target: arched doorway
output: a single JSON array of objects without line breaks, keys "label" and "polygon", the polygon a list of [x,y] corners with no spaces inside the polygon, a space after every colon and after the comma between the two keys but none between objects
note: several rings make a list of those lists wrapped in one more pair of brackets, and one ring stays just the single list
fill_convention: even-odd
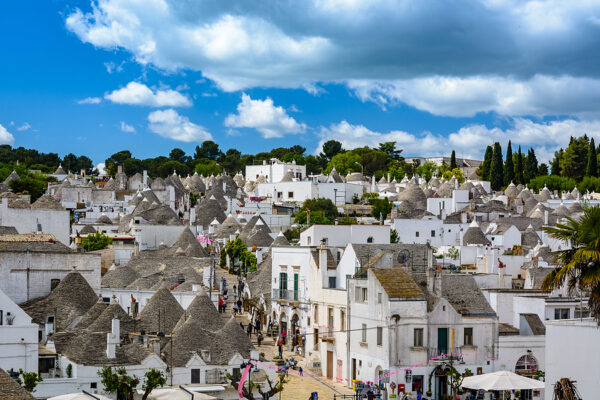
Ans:
[{"label": "arched doorway", "polygon": [[381,384],[383,377],[383,371],[382,367],[378,365],[375,369],[374,378],[373,380],[374,384],[379,386]]},{"label": "arched doorway", "polygon": [[297,346],[298,344],[298,340],[300,332],[299,331],[299,318],[298,314],[294,313],[291,319],[290,324],[290,337],[292,341],[292,346]]},{"label": "arched doorway", "polygon": [[287,332],[288,322],[286,314],[282,312],[279,319],[279,333],[282,334],[285,330],[287,335]]}]

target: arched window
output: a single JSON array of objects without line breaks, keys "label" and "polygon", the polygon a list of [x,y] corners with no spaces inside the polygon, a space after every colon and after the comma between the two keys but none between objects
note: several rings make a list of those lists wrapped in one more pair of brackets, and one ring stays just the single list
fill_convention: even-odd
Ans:
[{"label": "arched window", "polygon": [[515,372],[521,374],[530,374],[538,369],[538,364],[536,359],[530,353],[519,358],[516,364]]}]

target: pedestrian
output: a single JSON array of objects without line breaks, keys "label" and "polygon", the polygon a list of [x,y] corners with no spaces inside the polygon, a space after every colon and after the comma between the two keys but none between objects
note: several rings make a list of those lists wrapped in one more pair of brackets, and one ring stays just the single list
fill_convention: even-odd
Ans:
[{"label": "pedestrian", "polygon": [[228,298],[228,291],[226,288],[223,292],[223,296],[226,301]]},{"label": "pedestrian", "polygon": [[300,365],[299,370],[299,376],[303,376],[303,369]]},{"label": "pedestrian", "polygon": [[286,329],[283,329],[282,336],[283,341],[283,345],[287,344],[286,343],[286,333],[287,333]]},{"label": "pedestrian", "polygon": [[247,333],[248,337],[251,337],[252,331],[252,325],[250,322],[247,327]]},{"label": "pedestrian", "polygon": [[420,388],[417,392],[417,400],[422,400],[423,396],[421,391]]},{"label": "pedestrian", "polygon": [[263,336],[261,331],[258,331],[257,334],[257,339],[258,347],[260,347],[263,339]]},{"label": "pedestrian", "polygon": [[233,308],[233,314],[234,316],[237,315],[238,311],[238,307],[236,303],[234,303]]},{"label": "pedestrian", "polygon": [[279,337],[277,341],[278,350],[279,354],[279,359],[282,359],[283,347],[283,341],[281,337]]},{"label": "pedestrian", "polygon": [[234,300],[237,299],[237,291],[235,283],[233,286],[233,290]]},{"label": "pedestrian", "polygon": [[224,302],[222,297],[220,295],[219,299],[219,303],[218,301],[219,306],[218,308],[218,312],[221,313],[223,312],[223,306]]},{"label": "pedestrian", "polygon": [[286,376],[289,376],[289,362],[286,358],[286,360],[284,364],[284,371]]},{"label": "pedestrian", "polygon": [[260,329],[260,320],[258,316],[255,321],[254,327],[255,331],[261,330]]}]

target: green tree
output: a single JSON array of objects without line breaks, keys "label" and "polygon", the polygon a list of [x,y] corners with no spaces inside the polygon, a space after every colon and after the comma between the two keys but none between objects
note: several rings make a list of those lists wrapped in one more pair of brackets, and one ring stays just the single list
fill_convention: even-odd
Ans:
[{"label": "green tree", "polygon": [[68,153],[63,159],[62,164],[65,171],[79,172],[78,160],[77,156],[72,153]]},{"label": "green tree", "polygon": [[30,393],[34,392],[36,387],[38,383],[43,381],[42,376],[35,372],[26,372],[19,368],[19,376],[16,381],[22,386],[24,387],[26,391]]},{"label": "green tree", "polygon": [[353,152],[345,152],[336,154],[327,165],[325,172],[325,174],[329,174],[334,167],[339,174],[345,175],[350,172],[361,172],[361,160],[360,156]]},{"label": "green tree", "polygon": [[514,170],[515,170],[513,162],[513,158],[512,145],[510,140],[509,140],[506,153],[506,159],[503,172],[504,176],[504,185],[507,185],[514,181]]},{"label": "green tree", "polygon": [[387,197],[382,199],[372,199],[368,202],[372,205],[372,211],[371,213],[373,217],[379,220],[382,216],[384,220],[391,211],[393,207],[393,202],[392,204]]},{"label": "green tree", "polygon": [[[281,372],[277,372],[277,379],[275,383],[267,376],[266,378],[268,386],[269,386],[267,391],[265,385],[256,384],[249,378],[242,386],[242,395],[244,399],[251,400],[257,400],[253,392],[257,389],[261,399],[266,398],[275,399],[278,393],[283,391],[285,383],[287,383],[285,373]],[[239,386],[240,375],[233,375],[226,373],[226,377],[229,381],[231,386],[237,391]]]},{"label": "green tree", "polygon": [[557,267],[548,274],[542,284],[542,289],[546,291],[557,289],[566,284],[571,293],[576,289],[589,293],[588,303],[591,313],[600,324],[600,206],[586,207],[582,216],[578,219],[566,216],[567,222],[559,224],[553,227],[543,227],[542,229],[552,237],[559,240],[571,244],[570,248],[555,252]]},{"label": "green tree", "polygon": [[462,385],[464,378],[473,375],[472,371],[470,369],[466,368],[464,373],[460,373],[453,367],[452,367],[446,371],[446,375],[451,383],[451,387],[452,391],[453,399],[456,399],[458,390]]},{"label": "green tree", "polygon": [[333,157],[338,154],[344,151],[342,148],[342,144],[339,142],[335,140],[329,140],[323,144],[321,156],[327,160],[328,161],[332,160]]},{"label": "green tree", "polygon": [[112,239],[106,235],[98,231],[94,232],[96,233],[90,234],[86,237],[82,239],[81,244],[82,248],[86,251],[93,251],[106,249],[112,243]]},{"label": "green tree", "polygon": [[395,243],[399,243],[399,239],[400,239],[398,234],[396,230],[395,229],[391,229],[390,232],[390,243],[394,244]]},{"label": "green tree", "polygon": [[196,164],[195,168],[195,172],[196,172],[200,175],[207,176],[220,174],[222,172],[222,168],[218,165],[217,165],[216,161],[206,159],[202,159],[200,163]]},{"label": "green tree", "polygon": [[562,148],[557,152],[555,152],[555,156],[551,164],[551,175],[561,175],[561,171],[560,164],[564,152]]},{"label": "green tree", "polygon": [[398,161],[402,161],[403,159],[402,155],[401,154],[403,150],[401,149],[396,149],[396,142],[392,141],[389,142],[379,143],[379,147],[376,149],[384,153],[388,156],[390,160]]},{"label": "green tree", "polygon": [[518,184],[523,184],[525,183],[524,176],[524,164],[523,155],[521,151],[521,146],[518,147],[518,152],[516,158],[515,168],[514,172],[515,178],[515,183]]},{"label": "green tree", "polygon": [[417,174],[429,181],[438,168],[436,164],[434,162],[428,161],[418,167],[417,168]]},{"label": "green tree", "polygon": [[536,177],[538,169],[538,162],[533,148],[530,148],[527,156],[525,162],[525,169],[524,173],[526,182],[528,182],[532,179]]},{"label": "green tree", "polygon": [[212,160],[216,160],[223,153],[219,150],[219,146],[214,141],[208,140],[203,142],[201,146],[196,146],[195,150],[194,159],[198,159],[207,158]]},{"label": "green tree", "polygon": [[585,176],[589,176],[594,177],[598,176],[598,163],[595,144],[593,137],[591,139],[588,152],[588,157]]},{"label": "green tree", "polygon": [[107,174],[111,176],[115,175],[117,171],[117,165],[122,165],[126,159],[132,158],[132,153],[128,150],[124,150],[119,152],[115,153],[105,160],[105,166]]},{"label": "green tree", "polygon": [[295,222],[302,224],[306,224],[308,219],[307,210],[310,210],[310,224],[331,224],[338,216],[338,212],[337,208],[330,199],[324,198],[320,198],[316,199],[307,199],[303,204],[301,208],[295,216]]},{"label": "green tree", "polygon": [[548,169],[548,165],[544,163],[543,163],[539,165],[538,169],[537,176],[544,176],[548,175],[549,171]]},{"label": "green tree", "polygon": [[123,171],[127,176],[131,176],[136,174],[137,173],[142,173],[144,169],[142,161],[138,159],[134,158],[129,158],[131,159],[126,159],[123,163]]},{"label": "green tree", "polygon": [[580,181],[585,174],[588,157],[588,150],[589,144],[586,137],[581,137],[579,138],[572,138],[570,143],[563,155],[560,162],[561,175],[567,177],[575,179],[576,181]]},{"label": "green tree", "polygon": [[452,150],[451,156],[450,159],[450,167],[449,165],[450,170],[452,170],[458,167],[457,165],[456,158],[455,150]]},{"label": "green tree", "polygon": [[[114,370],[108,365],[101,370],[97,371],[106,392],[111,394],[116,393],[118,398],[124,397],[128,400],[133,400],[137,387],[141,380],[134,375],[130,377],[124,367],[119,367]],[[145,372],[145,380],[142,386],[143,391],[142,400],[146,400],[154,388],[165,386],[166,380],[163,372],[153,368]]]},{"label": "green tree", "polygon": [[481,174],[480,175],[483,180],[490,180],[491,166],[492,161],[493,157],[493,147],[491,146],[487,146],[485,151],[484,160],[482,164]]},{"label": "green tree", "polygon": [[503,184],[503,169],[502,152],[500,144],[496,141],[493,148],[493,154],[490,169],[490,181],[492,190],[500,190]]},{"label": "green tree", "polygon": [[33,175],[29,175],[25,173],[26,174],[20,175],[20,180],[14,180],[9,182],[9,187],[14,193],[21,194],[30,194],[32,202],[36,200],[44,194],[46,189],[47,184],[47,180],[43,177],[37,174]]},{"label": "green tree", "polygon": [[169,158],[176,161],[183,163],[184,163],[188,161],[186,155],[185,156],[186,152],[179,148],[173,148],[169,154]]},{"label": "green tree", "polygon": [[163,177],[167,177],[175,172],[180,175],[184,176],[188,174],[189,170],[186,164],[174,160],[170,160],[161,164],[158,168],[158,172],[159,176]]}]

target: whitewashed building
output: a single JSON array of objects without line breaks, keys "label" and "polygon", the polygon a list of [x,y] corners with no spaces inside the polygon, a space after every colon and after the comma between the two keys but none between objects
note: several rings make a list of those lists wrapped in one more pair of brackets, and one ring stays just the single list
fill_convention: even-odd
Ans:
[{"label": "whitewashed building", "polygon": [[6,371],[12,369],[16,371],[20,369],[29,372],[38,372],[38,328],[37,324],[32,323],[32,319],[12,300],[0,289],[0,368]]}]

